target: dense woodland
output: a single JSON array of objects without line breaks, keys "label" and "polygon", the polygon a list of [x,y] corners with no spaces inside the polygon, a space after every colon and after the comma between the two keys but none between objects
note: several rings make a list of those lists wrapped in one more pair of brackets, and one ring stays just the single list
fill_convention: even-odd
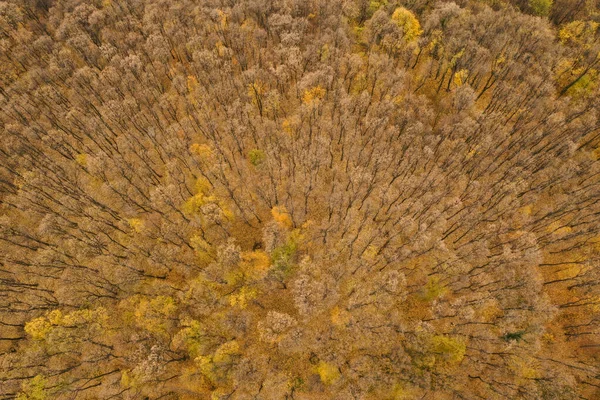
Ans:
[{"label": "dense woodland", "polygon": [[129,399],[296,400],[600,399],[600,3],[593,0],[90,0],[0,0],[0,399]]}]

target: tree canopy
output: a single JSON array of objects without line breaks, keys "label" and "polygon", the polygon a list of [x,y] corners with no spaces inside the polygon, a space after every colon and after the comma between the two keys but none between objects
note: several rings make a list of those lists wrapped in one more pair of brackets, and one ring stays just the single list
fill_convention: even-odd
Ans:
[{"label": "tree canopy", "polygon": [[0,0],[0,399],[258,399],[374,399],[600,399],[600,7],[595,0],[203,0]]}]

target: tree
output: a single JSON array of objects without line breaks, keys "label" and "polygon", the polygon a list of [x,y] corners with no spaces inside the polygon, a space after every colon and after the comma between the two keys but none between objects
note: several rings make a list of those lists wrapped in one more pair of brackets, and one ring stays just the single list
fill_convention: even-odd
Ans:
[{"label": "tree", "polygon": [[25,399],[194,398],[231,399],[325,398],[330,399],[453,398],[598,399],[599,258],[600,138],[597,114],[599,45],[597,3],[580,0],[343,1],[87,1],[14,1],[0,3],[0,364],[0,397]]}]

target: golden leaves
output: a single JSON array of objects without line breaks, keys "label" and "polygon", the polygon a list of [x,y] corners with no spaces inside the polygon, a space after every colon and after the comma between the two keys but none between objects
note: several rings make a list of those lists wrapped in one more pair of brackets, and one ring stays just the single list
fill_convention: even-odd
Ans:
[{"label": "golden leaves", "polygon": [[263,82],[259,80],[257,80],[247,85],[248,96],[252,99],[252,101],[255,105],[259,105],[262,97],[266,93],[267,89],[267,85]]},{"label": "golden leaves", "polygon": [[469,71],[466,69],[462,69],[460,70],[454,74],[453,81],[456,86],[459,87],[465,84],[467,81],[469,75]]},{"label": "golden leaves", "polygon": [[187,78],[187,87],[189,92],[193,92],[196,91],[199,85],[198,81],[196,77],[192,75],[189,75]]},{"label": "golden leaves", "polygon": [[394,12],[391,18],[399,27],[403,29],[404,33],[404,37],[407,42],[411,42],[417,38],[421,35],[422,31],[419,21],[413,13],[407,9],[403,7],[398,7]]},{"label": "golden leaves", "polygon": [[198,366],[200,370],[211,382],[215,383],[225,377],[226,371],[226,367],[234,362],[241,354],[241,347],[236,340],[231,340],[220,345],[213,354],[204,355],[196,357],[195,362]]},{"label": "golden leaves", "polygon": [[203,327],[199,321],[195,320],[186,320],[181,323],[186,326],[175,335],[172,341],[173,345],[177,348],[185,348],[190,356],[196,357],[200,354],[203,342],[202,339],[204,332]]},{"label": "golden leaves", "polygon": [[227,14],[223,11],[219,9],[217,11],[218,19],[220,23],[221,28],[223,29],[227,28],[228,22],[228,18]]},{"label": "golden leaves", "polygon": [[348,311],[344,310],[337,306],[335,306],[331,311],[331,321],[334,325],[339,326],[344,326],[349,323],[352,317],[350,313]]},{"label": "golden leaves", "polygon": [[313,105],[317,104],[324,98],[326,94],[326,90],[320,86],[316,86],[311,88],[304,91],[302,98],[303,103],[309,105]]},{"label": "golden leaves", "polygon": [[78,154],[75,158],[75,161],[80,165],[84,167],[87,167],[88,155],[84,153],[80,153],[82,154]]},{"label": "golden leaves", "polygon": [[182,212],[189,216],[201,216],[205,222],[221,222],[225,220],[232,220],[234,216],[230,209],[226,206],[225,202],[218,198],[214,195],[210,194],[211,186],[210,182],[204,178],[198,178],[194,188],[196,192],[194,195],[186,200],[181,207]]},{"label": "golden leaves", "polygon": [[211,147],[206,144],[202,144],[194,143],[190,146],[190,149],[189,149],[191,153],[197,156],[202,160],[208,160],[212,157],[213,153]]},{"label": "golden leaves", "polygon": [[265,152],[259,149],[252,149],[248,154],[248,156],[249,160],[252,165],[257,166],[261,164],[266,160],[266,156]]},{"label": "golden leaves", "polygon": [[536,379],[540,377],[540,375],[537,369],[535,364],[535,360],[531,357],[525,357],[527,356],[520,357],[515,355],[510,357],[508,363],[509,368],[520,378],[525,379]]},{"label": "golden leaves", "polygon": [[258,293],[257,288],[251,288],[244,286],[239,290],[235,293],[229,296],[229,302],[231,306],[236,306],[242,309],[245,309],[251,300],[257,297]]},{"label": "golden leaves", "polygon": [[373,261],[379,253],[379,249],[377,246],[373,245],[369,245],[364,251],[362,254],[362,258],[369,261]]},{"label": "golden leaves", "polygon": [[442,335],[437,335],[432,337],[431,342],[432,350],[436,356],[436,360],[439,360],[451,363],[459,363],[463,360],[466,350],[466,343],[463,338],[457,337],[453,337]]},{"label": "golden leaves", "polygon": [[535,14],[539,16],[547,16],[550,12],[552,8],[553,4],[553,0],[529,0],[529,5],[532,9]]},{"label": "golden leaves", "polygon": [[234,340],[227,342],[222,345],[218,348],[214,354],[213,358],[213,362],[218,363],[225,363],[230,362],[233,356],[240,354],[240,346],[238,342]]},{"label": "golden leaves", "polygon": [[141,233],[143,229],[144,225],[144,221],[138,218],[130,218],[132,219],[127,219],[127,221],[131,228],[137,233]]},{"label": "golden leaves", "polygon": [[271,260],[268,254],[260,249],[255,251],[242,253],[242,267],[247,275],[251,277],[262,277],[266,274],[269,269],[271,265]]},{"label": "golden leaves", "polygon": [[341,374],[338,367],[332,364],[327,363],[322,361],[317,365],[316,370],[322,382],[327,385],[330,385],[336,382],[341,376]]},{"label": "golden leaves", "polygon": [[546,227],[546,231],[556,236],[563,236],[571,232],[572,228],[568,226],[562,225],[564,224],[560,221],[554,221]]},{"label": "golden leaves", "polygon": [[65,314],[60,310],[54,310],[44,316],[33,319],[25,324],[25,332],[35,340],[45,340],[50,333],[57,327],[70,328],[91,326],[91,325],[103,327],[107,325],[108,321],[108,314],[105,308],[99,307],[92,310],[88,309],[78,310]]},{"label": "golden leaves", "polygon": [[591,38],[597,31],[600,24],[594,21],[581,21],[577,20],[566,24],[560,29],[558,36],[560,40],[564,45],[571,42],[576,43],[580,43],[584,42],[587,38]]},{"label": "golden leaves", "polygon": [[123,317],[126,323],[130,323],[149,332],[166,335],[168,331],[171,323],[170,318],[175,312],[177,307],[173,298],[168,296],[158,296],[151,298],[139,295],[135,295],[120,302],[120,307],[124,312]]},{"label": "golden leaves", "polygon": [[276,222],[284,227],[289,228],[293,227],[293,223],[290,215],[286,208],[283,206],[275,206],[271,211],[273,218]]},{"label": "golden leaves", "polygon": [[22,387],[22,392],[17,395],[16,400],[44,400],[48,398],[48,394],[46,390],[47,382],[46,378],[41,375],[37,375],[30,380],[23,382]]},{"label": "golden leaves", "polygon": [[440,282],[440,277],[434,276],[428,280],[427,284],[423,287],[421,298],[425,301],[431,301],[437,298],[443,296],[447,292],[447,288]]},{"label": "golden leaves", "polygon": [[34,319],[30,321],[25,324],[25,332],[35,340],[41,340],[45,339],[47,335],[52,329],[52,324],[44,317],[40,317]]}]

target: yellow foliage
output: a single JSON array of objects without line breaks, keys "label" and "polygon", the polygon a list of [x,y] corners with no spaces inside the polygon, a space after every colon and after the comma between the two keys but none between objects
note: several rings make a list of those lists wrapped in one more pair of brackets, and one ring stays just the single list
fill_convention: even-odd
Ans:
[{"label": "yellow foliage", "polygon": [[590,303],[592,303],[591,307],[591,311],[594,313],[596,313],[600,312],[600,296],[592,296],[589,300]]},{"label": "yellow foliage", "polygon": [[241,29],[248,32],[253,32],[257,29],[257,25],[254,19],[250,18],[246,18],[241,25]]},{"label": "yellow foliage", "polygon": [[556,273],[556,278],[559,279],[568,279],[573,278],[577,276],[582,272],[582,268],[580,265],[576,264],[569,264],[566,268],[562,269]]},{"label": "yellow foliage", "polygon": [[123,388],[129,388],[135,385],[132,378],[127,370],[123,370],[121,374],[121,378],[120,383]]},{"label": "yellow foliage", "polygon": [[232,391],[228,391],[223,388],[218,388],[212,391],[210,400],[220,400],[229,396],[226,396]]},{"label": "yellow foliage", "polygon": [[37,375],[30,380],[23,382],[22,387],[22,392],[17,395],[16,400],[44,400],[48,398],[46,390],[46,386],[47,382],[45,378],[41,375]]},{"label": "yellow foliage", "polygon": [[195,188],[198,193],[186,200],[180,209],[187,215],[190,216],[194,215],[203,216],[202,211],[204,206],[210,204],[216,205],[218,207],[209,209],[210,219],[218,218],[224,220],[233,220],[234,216],[233,212],[225,205],[225,203],[213,195],[209,195],[210,189],[210,184],[205,178],[199,178],[196,183]]},{"label": "yellow foliage", "polygon": [[173,339],[173,344],[178,347],[183,347],[187,350],[191,357],[195,357],[199,355],[201,351],[203,330],[200,322],[196,320],[192,320],[190,321],[184,321],[184,325],[188,325],[176,334]]},{"label": "yellow foliage", "polygon": [[216,51],[217,49],[217,54],[221,57],[223,57],[225,55],[225,51],[226,47],[224,46],[222,42],[218,41],[215,45]]},{"label": "yellow foliage", "polygon": [[484,305],[480,307],[478,311],[481,317],[484,322],[489,322],[493,320],[502,314],[502,310],[501,310],[496,302],[489,302]]},{"label": "yellow foliage", "polygon": [[205,144],[203,144],[193,143],[190,147],[190,152],[200,157],[200,158],[205,160],[210,158],[212,155],[212,151],[211,147]]},{"label": "yellow foliage", "polygon": [[325,97],[326,91],[325,89],[320,86],[316,86],[309,89],[307,89],[304,91],[302,99],[305,104],[315,104],[317,103]]},{"label": "yellow foliage", "polygon": [[452,363],[459,363],[463,360],[466,350],[466,344],[462,338],[455,337],[457,338],[441,335],[435,335],[431,340],[432,351],[437,354],[442,360]]},{"label": "yellow foliage", "polygon": [[433,51],[438,45],[440,46],[443,44],[442,39],[443,35],[443,31],[438,29],[436,29],[431,32],[430,36],[430,40],[429,44],[424,48],[428,50],[429,51]]},{"label": "yellow foliage", "polygon": [[213,359],[212,357],[214,363],[230,363],[234,357],[240,354],[240,347],[238,341],[233,340],[223,344],[218,348],[214,354]]},{"label": "yellow foliage", "polygon": [[529,4],[535,14],[539,16],[547,16],[550,12],[553,4],[553,0],[529,0]]},{"label": "yellow foliage", "polygon": [[416,394],[414,389],[408,388],[402,384],[398,383],[398,384],[394,385],[391,390],[389,396],[386,396],[386,399],[393,400],[411,400],[417,398]]},{"label": "yellow foliage", "polygon": [[399,27],[403,29],[404,37],[407,42],[410,42],[416,39],[422,32],[419,21],[413,13],[407,9],[403,7],[398,7],[394,12],[391,18]]},{"label": "yellow foliage", "polygon": [[63,319],[63,315],[61,311],[57,309],[50,312],[47,316],[48,321],[53,325],[59,325],[62,323]]},{"label": "yellow foliage", "polygon": [[461,69],[461,70],[455,73],[454,76],[453,80],[455,85],[460,87],[461,86],[466,83],[469,73],[470,72],[466,69]]},{"label": "yellow foliage", "polygon": [[270,268],[271,264],[271,260],[269,255],[265,252],[261,250],[250,252],[246,252],[242,253],[243,267],[246,273],[251,277],[259,278],[264,276]]},{"label": "yellow foliage", "polygon": [[196,357],[194,361],[203,375],[214,383],[219,380],[220,375],[219,370],[220,365],[232,364],[241,353],[239,343],[234,340],[222,344],[220,347],[219,346],[213,355],[204,355]]},{"label": "yellow foliage", "polygon": [[389,1],[385,0],[371,0],[368,7],[367,11],[367,15],[370,17],[378,10],[383,6],[387,5]]},{"label": "yellow foliage", "polygon": [[275,206],[271,211],[271,213],[275,221],[287,228],[291,228],[293,224],[291,218],[291,217],[287,210],[284,206]]},{"label": "yellow foliage", "polygon": [[552,343],[555,341],[555,337],[553,334],[549,333],[545,333],[542,337],[543,342]]},{"label": "yellow foliage", "polygon": [[570,42],[580,43],[584,41],[587,37],[593,37],[598,29],[600,24],[596,22],[592,21],[573,21],[566,24],[560,29],[558,37],[563,44]]},{"label": "yellow foliage", "polygon": [[291,134],[293,133],[292,126],[292,124],[288,118],[284,119],[282,123],[282,128],[286,133]]},{"label": "yellow foliage", "polygon": [[266,156],[265,152],[259,149],[251,149],[248,155],[249,160],[252,165],[257,166],[261,164],[266,160]]},{"label": "yellow foliage", "polygon": [[210,183],[206,178],[201,177],[196,180],[196,182],[194,188],[196,192],[196,193],[200,193],[205,195],[209,195],[208,194],[211,188],[211,184]]},{"label": "yellow foliage", "polygon": [[211,258],[206,258],[210,256],[212,248],[211,248],[210,244],[205,241],[201,236],[197,235],[193,235],[190,239],[190,246],[195,250],[196,254],[204,260],[208,261]]},{"label": "yellow foliage", "polygon": [[142,220],[137,218],[131,218],[133,219],[128,219],[127,221],[132,229],[136,232],[139,233],[142,231],[144,224]]},{"label": "yellow foliage", "polygon": [[321,49],[320,54],[322,63],[323,62],[324,62],[329,58],[330,50],[328,44],[324,44]]},{"label": "yellow foliage", "polygon": [[[598,86],[599,76],[598,70],[591,68],[582,76],[569,88],[567,92],[570,96],[574,97],[578,97],[583,96],[590,93],[593,93],[594,89]],[[579,76],[580,74],[584,72],[584,68],[580,68],[572,71],[575,76]],[[597,56],[600,57],[600,52]]]},{"label": "yellow foliage", "polygon": [[85,167],[87,164],[88,155],[81,153],[83,154],[79,154],[75,157],[75,161],[80,165]]},{"label": "yellow foliage", "polygon": [[509,368],[515,372],[517,376],[527,379],[536,379],[540,378],[540,374],[533,364],[533,360],[526,360],[522,358],[516,356],[512,356],[509,361]]},{"label": "yellow foliage", "polygon": [[224,219],[228,221],[233,221],[235,216],[234,217],[234,213],[227,207],[222,203],[219,203],[219,205],[223,214]]},{"label": "yellow foliage", "polygon": [[217,10],[217,15],[218,13],[219,20],[221,27],[221,28],[225,29],[227,26],[228,21],[227,20],[227,14],[221,10]]},{"label": "yellow foliage", "polygon": [[234,269],[234,270],[227,272],[224,277],[228,285],[233,286],[237,286],[241,284],[245,281],[246,277],[243,270],[239,269]]},{"label": "yellow foliage", "polygon": [[196,90],[199,84],[197,79],[195,76],[191,75],[190,74],[187,78],[187,87],[189,92],[192,92]]},{"label": "yellow foliage", "polygon": [[497,57],[495,61],[497,65],[500,65],[506,62],[506,57],[504,53],[502,53]]},{"label": "yellow foliage", "polygon": [[214,382],[216,379],[216,375],[214,371],[214,365],[212,361],[212,356],[200,356],[195,359],[195,361],[199,368],[202,373],[209,379]]},{"label": "yellow foliage", "polygon": [[149,309],[160,314],[165,316],[169,316],[175,311],[176,307],[174,301],[171,297],[165,296],[157,296],[149,302],[144,304],[148,304]]},{"label": "yellow foliage", "polygon": [[247,307],[249,301],[257,297],[257,290],[254,288],[249,288],[244,286],[236,293],[229,296],[229,301],[231,306],[236,306],[243,309]]},{"label": "yellow foliage", "polygon": [[519,210],[522,214],[530,216],[532,213],[533,209],[532,205],[528,205],[521,207]]},{"label": "yellow foliage", "polygon": [[196,251],[201,252],[208,252],[210,249],[210,245],[201,237],[197,235],[195,235],[190,238],[190,246],[192,246]]},{"label": "yellow foliage", "polygon": [[32,320],[26,323],[24,328],[26,333],[31,336],[35,340],[43,340],[52,329],[51,323],[44,317],[40,317]]},{"label": "yellow foliage", "polygon": [[188,392],[185,394],[180,394],[178,399],[183,400],[195,400],[199,398],[203,398],[200,394],[204,394],[211,389],[211,385],[202,375],[198,373],[198,368],[194,366],[182,366],[182,372],[178,380],[177,386],[185,392]]},{"label": "yellow foliage", "polygon": [[402,94],[396,96],[394,96],[392,100],[395,105],[400,105],[404,104],[404,103],[406,99],[406,95]]},{"label": "yellow foliage", "polygon": [[570,233],[573,229],[567,226],[562,226],[562,222],[558,221],[554,221],[546,227],[546,231],[553,234],[554,235],[561,235]]},{"label": "yellow foliage", "polygon": [[126,311],[125,320],[129,316],[130,320],[137,326],[150,332],[161,333],[166,333],[170,318],[176,310],[175,302],[172,297],[164,296],[157,296],[151,299],[140,296],[134,296],[125,300],[120,304]]},{"label": "yellow foliage", "polygon": [[444,295],[447,291],[446,287],[441,284],[438,276],[434,276],[429,279],[422,292],[422,299],[426,301],[430,301],[435,299]]},{"label": "yellow foliage", "polygon": [[283,131],[289,135],[293,135],[297,128],[300,124],[300,122],[297,116],[290,116],[292,117],[285,118],[282,122],[281,126]]},{"label": "yellow foliage", "polygon": [[206,196],[202,193],[198,193],[191,197],[183,204],[182,209],[183,212],[188,215],[198,214],[201,210],[201,207],[210,202],[214,202],[216,199],[212,196]]},{"label": "yellow foliage", "polygon": [[65,315],[61,318],[58,325],[67,326],[86,325],[84,324],[96,323],[101,325],[105,325],[108,320],[108,314],[104,308],[100,307],[95,310],[90,310],[88,309],[75,311]]},{"label": "yellow foliage", "polygon": [[87,309],[74,311],[65,315],[59,310],[52,310],[47,316],[36,318],[26,323],[24,328],[26,333],[31,336],[33,340],[44,340],[54,327],[62,326],[63,327],[72,327],[92,324],[96,324],[102,326],[108,322],[108,315],[105,308],[101,307],[94,310]]},{"label": "yellow foliage", "polygon": [[334,325],[340,326],[344,326],[349,323],[351,318],[351,314],[347,311],[341,309],[337,306],[331,310],[331,320]]},{"label": "yellow foliage", "polygon": [[254,82],[253,82],[248,85],[248,96],[252,99],[253,103],[253,104],[258,105],[260,100],[261,96],[265,94],[267,90],[266,91],[266,86],[262,81],[258,80]]},{"label": "yellow foliage", "polygon": [[369,245],[365,250],[362,255],[363,259],[371,261],[374,260],[377,255],[379,251],[378,247],[373,245]]},{"label": "yellow foliage", "polygon": [[321,380],[324,384],[328,385],[332,384],[339,379],[341,375],[337,366],[321,361],[317,366],[316,370],[319,375]]},{"label": "yellow foliage", "polygon": [[463,48],[453,56],[450,62],[451,66],[455,66],[459,59],[464,55],[465,49]]}]

